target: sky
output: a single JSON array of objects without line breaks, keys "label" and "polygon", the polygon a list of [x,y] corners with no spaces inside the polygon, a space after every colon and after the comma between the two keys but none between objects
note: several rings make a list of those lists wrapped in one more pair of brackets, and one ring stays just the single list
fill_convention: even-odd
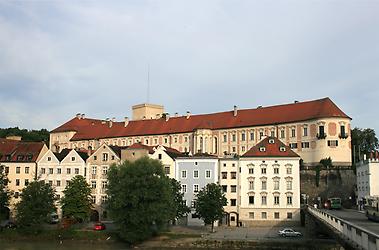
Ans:
[{"label": "sky", "polygon": [[351,127],[372,128],[379,134],[378,102],[379,94],[379,1],[375,0],[322,0],[272,1],[268,0],[198,1],[164,0],[90,1],[50,0],[30,1],[0,0],[0,128],[15,127],[34,129],[46,128],[51,130],[74,117],[76,113],[84,113],[88,117],[102,119],[115,117],[118,121],[131,114],[131,105],[147,102],[164,105],[166,112],[184,114],[188,111],[195,114],[232,110],[235,104],[240,108],[251,108],[330,97],[346,114],[353,118]]}]

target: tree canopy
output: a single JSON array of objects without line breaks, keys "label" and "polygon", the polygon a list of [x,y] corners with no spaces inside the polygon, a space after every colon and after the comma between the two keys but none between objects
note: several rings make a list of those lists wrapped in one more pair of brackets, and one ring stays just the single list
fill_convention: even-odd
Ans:
[{"label": "tree canopy", "polygon": [[178,219],[183,217],[190,212],[190,208],[185,205],[184,196],[183,192],[181,191],[181,187],[180,182],[174,179],[170,179],[171,181],[171,185],[174,196],[174,208],[176,212],[175,214],[175,218],[173,219]]},{"label": "tree canopy", "polygon": [[62,206],[63,217],[73,219],[78,222],[82,222],[89,218],[91,211],[92,207],[91,188],[83,176],[77,175],[71,179],[63,192],[64,196],[62,197],[60,202]]},{"label": "tree canopy", "polygon": [[12,193],[11,192],[8,188],[9,178],[8,180],[7,175],[5,172],[5,166],[1,165],[0,166],[0,221],[6,219],[9,215],[9,210],[8,205],[9,207],[9,201]]},{"label": "tree canopy", "polygon": [[363,129],[359,128],[353,128],[355,129],[351,130],[352,148],[353,157],[353,162],[358,162],[358,161],[363,159],[363,155],[374,151],[378,149],[379,144],[378,139],[374,130],[370,128]]},{"label": "tree canopy", "polygon": [[153,160],[145,157],[133,162],[125,161],[124,164],[111,166],[108,172],[108,185],[107,189],[108,199],[108,210],[112,218],[118,227],[120,237],[127,242],[132,243],[144,240],[150,237],[154,234],[162,230],[169,221],[175,218],[176,214],[174,202],[174,194],[170,179],[164,173],[162,163],[157,160]]},{"label": "tree canopy", "polygon": [[21,200],[16,205],[16,218],[18,225],[22,227],[26,227],[33,226],[34,230],[40,228],[41,223],[45,221],[49,214],[56,211],[55,200],[56,202],[56,197],[54,189],[48,184],[44,183],[44,181],[33,181],[26,187],[22,191],[20,195]]},{"label": "tree canopy", "polygon": [[21,136],[23,141],[43,141],[48,142],[49,140],[49,131],[45,129],[35,130],[19,129],[21,128],[15,127],[13,128],[3,128],[5,129],[0,128],[0,138],[4,138],[8,136]]},{"label": "tree canopy", "polygon": [[197,199],[195,205],[196,214],[203,220],[205,224],[211,224],[213,233],[214,221],[223,219],[224,213],[224,209],[223,207],[227,205],[227,200],[224,194],[220,185],[214,183],[210,183],[205,186],[197,195]]}]

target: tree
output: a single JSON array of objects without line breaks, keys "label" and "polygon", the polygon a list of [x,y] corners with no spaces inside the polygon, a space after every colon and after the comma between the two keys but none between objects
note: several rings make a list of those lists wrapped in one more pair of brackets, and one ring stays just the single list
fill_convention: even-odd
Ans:
[{"label": "tree", "polygon": [[363,129],[359,128],[354,128],[351,132],[353,161],[354,163],[359,161],[362,160],[364,154],[368,154],[378,149],[379,143],[374,130],[370,128]]},{"label": "tree", "polygon": [[61,203],[62,207],[63,217],[73,219],[78,222],[82,222],[89,218],[91,211],[92,207],[91,188],[88,184],[83,176],[77,175],[70,180],[64,191],[63,190],[64,195],[61,199]]},{"label": "tree", "polygon": [[174,208],[176,212],[175,213],[175,218],[172,219],[178,219],[183,217],[190,212],[190,208],[189,207],[185,205],[184,196],[183,192],[181,192],[181,187],[180,182],[174,179],[170,179],[171,181],[172,193],[173,191],[174,197]]},{"label": "tree", "polygon": [[197,195],[197,199],[195,205],[196,214],[202,219],[203,219],[205,224],[211,225],[213,233],[214,227],[214,221],[223,219],[224,211],[223,207],[227,205],[227,200],[224,194],[220,185],[214,183],[210,183],[201,190],[199,192]]},{"label": "tree", "polygon": [[108,184],[107,188],[108,200],[108,210],[112,218],[118,227],[120,237],[127,242],[132,243],[144,240],[163,229],[172,218],[176,215],[173,190],[170,180],[164,173],[162,163],[157,160],[153,160],[145,157],[133,162],[126,161],[122,164],[117,166],[115,165],[111,166],[108,172]]},{"label": "tree", "polygon": [[33,130],[21,129],[17,127],[12,128],[0,129],[0,138],[4,138],[8,136],[21,136],[23,141],[43,141],[48,142],[49,140],[49,131],[45,129],[37,130]]},{"label": "tree", "polygon": [[5,172],[5,166],[1,165],[0,166],[0,221],[6,219],[8,219],[9,215],[9,210],[8,205],[9,207],[9,201],[12,194],[12,193],[8,188],[9,178],[8,180],[7,175]]},{"label": "tree", "polygon": [[33,226],[33,229],[39,229],[42,222],[46,221],[48,215],[57,210],[55,204],[56,198],[54,189],[48,184],[46,184],[42,181],[35,181],[28,184],[29,185],[23,189],[20,195],[21,200],[16,205],[16,218],[18,225],[22,227],[26,227]]}]

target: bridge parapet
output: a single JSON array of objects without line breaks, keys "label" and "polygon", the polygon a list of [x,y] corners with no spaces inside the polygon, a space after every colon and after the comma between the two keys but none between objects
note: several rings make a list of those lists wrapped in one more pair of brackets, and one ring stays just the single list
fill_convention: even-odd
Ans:
[{"label": "bridge parapet", "polygon": [[379,235],[366,229],[333,215],[319,209],[309,206],[307,208],[308,212],[328,226],[337,231],[347,243],[353,247],[358,249],[373,250],[379,250]]}]

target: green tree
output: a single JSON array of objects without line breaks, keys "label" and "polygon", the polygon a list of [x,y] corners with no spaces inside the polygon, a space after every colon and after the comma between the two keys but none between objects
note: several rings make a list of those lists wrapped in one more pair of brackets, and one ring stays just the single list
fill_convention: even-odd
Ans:
[{"label": "green tree", "polygon": [[33,229],[39,229],[42,222],[46,221],[48,215],[56,210],[55,201],[56,201],[56,197],[54,189],[48,184],[46,184],[42,181],[36,181],[29,183],[29,185],[23,189],[20,195],[21,200],[16,205],[16,218],[18,225],[22,227],[26,227],[33,226]]},{"label": "green tree", "polygon": [[78,222],[82,222],[89,218],[91,211],[92,207],[91,188],[88,184],[83,176],[77,175],[69,181],[64,191],[63,190],[64,195],[61,199],[61,203],[62,207],[63,217],[73,219]]},{"label": "green tree", "polygon": [[326,169],[331,168],[333,167],[332,162],[332,160],[329,156],[328,158],[324,158],[320,160],[320,164]]},{"label": "green tree", "polygon": [[17,127],[12,128],[0,129],[0,138],[4,138],[8,136],[14,135],[15,136],[21,136],[23,141],[43,141],[48,142],[49,140],[49,131],[45,129],[37,130],[33,130],[21,129]]},{"label": "green tree", "polygon": [[9,201],[12,194],[10,190],[8,188],[9,178],[8,180],[7,175],[5,172],[5,166],[1,165],[0,166],[0,221],[8,218],[9,216],[9,210],[8,205],[9,207]]},{"label": "green tree", "polygon": [[168,222],[175,217],[176,213],[174,203],[174,195],[170,179],[164,174],[162,162],[145,157],[133,162],[126,161],[122,164],[117,166],[113,164],[108,172],[108,184],[107,188],[108,200],[108,210],[112,218],[118,227],[119,236],[128,243],[132,243],[144,240],[150,237],[154,234],[164,229]]},{"label": "green tree", "polygon": [[354,163],[359,161],[363,159],[363,155],[374,151],[378,149],[379,144],[378,139],[374,130],[370,128],[363,129],[359,128],[354,128],[351,132],[353,161]]},{"label": "green tree", "polygon": [[190,208],[189,207],[185,205],[184,196],[183,192],[181,191],[181,187],[180,182],[174,179],[170,179],[171,181],[172,193],[173,191],[174,197],[174,208],[176,212],[175,213],[175,218],[172,219],[178,219],[183,217],[190,212]]},{"label": "green tree", "polygon": [[227,200],[223,191],[220,185],[214,183],[210,183],[201,190],[199,192],[197,195],[197,199],[195,205],[196,214],[202,219],[206,225],[211,224],[212,233],[214,229],[214,221],[223,219],[224,213],[224,209],[223,207],[227,205]]}]

